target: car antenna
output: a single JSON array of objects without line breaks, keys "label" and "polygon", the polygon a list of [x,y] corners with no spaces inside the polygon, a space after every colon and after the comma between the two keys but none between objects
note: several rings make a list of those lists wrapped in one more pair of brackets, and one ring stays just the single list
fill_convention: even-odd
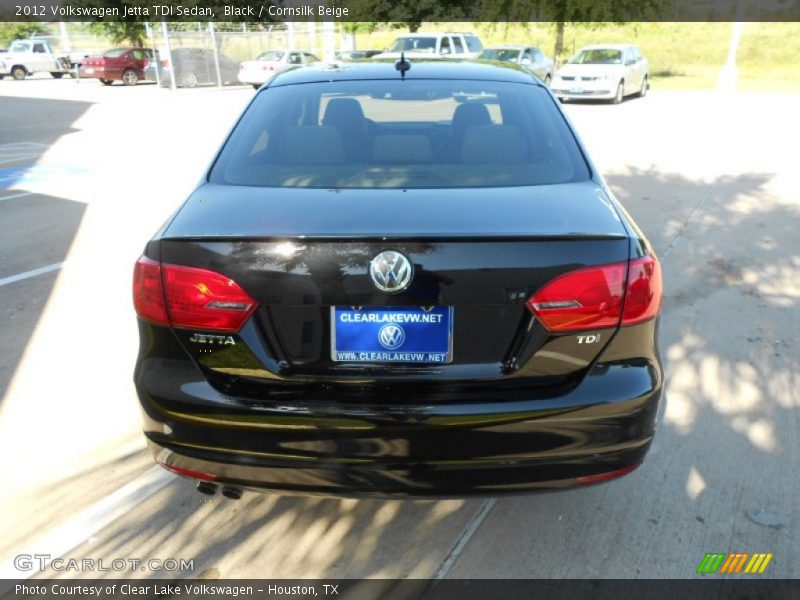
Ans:
[{"label": "car antenna", "polygon": [[411,63],[405,59],[404,52],[401,52],[400,59],[395,63],[395,67],[401,74],[401,78],[403,79],[405,78],[405,74],[411,67]]}]

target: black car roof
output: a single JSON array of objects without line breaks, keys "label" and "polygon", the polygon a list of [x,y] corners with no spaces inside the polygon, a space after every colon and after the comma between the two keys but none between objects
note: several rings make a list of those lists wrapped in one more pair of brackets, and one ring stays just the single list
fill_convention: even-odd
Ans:
[{"label": "black car roof", "polygon": [[[408,60],[412,68],[405,73],[405,79],[480,80],[543,85],[537,78],[513,63],[503,64],[478,61],[452,61],[448,60],[430,61],[420,61]],[[268,87],[327,81],[374,80],[401,79],[401,74],[395,67],[395,61],[390,59],[373,61],[366,63],[332,63],[321,66],[312,66],[292,68],[278,74],[269,82]]]}]

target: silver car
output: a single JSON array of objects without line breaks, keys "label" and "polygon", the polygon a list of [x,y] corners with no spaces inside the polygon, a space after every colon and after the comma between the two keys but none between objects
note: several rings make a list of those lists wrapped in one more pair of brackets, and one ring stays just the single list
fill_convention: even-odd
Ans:
[{"label": "silver car", "polygon": [[505,62],[513,62],[518,64],[538,77],[547,85],[551,84],[553,73],[553,61],[546,56],[537,46],[512,45],[486,47],[477,58],[483,60],[491,60]]},{"label": "silver car", "polygon": [[636,46],[627,44],[588,45],[579,51],[561,68],[556,73],[551,87],[554,94],[561,100],[574,99],[606,99],[616,103],[622,102],[625,97],[634,94],[644,97],[649,89],[649,63]]},{"label": "silver car", "polygon": [[307,52],[296,50],[271,50],[263,53],[254,60],[240,62],[238,80],[243,83],[252,85],[256,90],[274,75],[295,65],[300,66],[318,63],[319,59],[314,55]]}]

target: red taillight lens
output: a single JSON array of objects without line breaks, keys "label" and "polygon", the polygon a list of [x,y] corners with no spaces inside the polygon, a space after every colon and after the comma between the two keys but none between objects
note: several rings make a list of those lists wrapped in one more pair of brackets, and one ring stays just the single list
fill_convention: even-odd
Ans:
[{"label": "red taillight lens", "polygon": [[565,274],[553,280],[528,300],[527,306],[549,331],[567,331],[613,327],[640,323],[656,316],[660,310],[662,287],[660,264],[655,256],[650,255],[636,260],[582,269]]},{"label": "red taillight lens", "polygon": [[241,287],[228,277],[210,270],[167,264],[162,266],[162,275],[168,311],[172,325],[177,327],[196,328],[229,332],[237,332],[253,311],[256,305],[255,301]]},{"label": "red taillight lens", "polygon": [[662,275],[659,261],[655,256],[650,255],[630,262],[627,287],[622,318],[622,325],[630,325],[642,322],[655,317],[660,310],[662,295]]},{"label": "red taillight lens", "polygon": [[144,320],[161,325],[169,325],[161,277],[160,263],[143,256],[137,261],[134,271],[133,292],[134,307],[137,313]]},{"label": "red taillight lens", "polygon": [[553,280],[528,300],[527,306],[549,331],[564,331],[611,327],[617,327],[621,313],[627,262],[582,269],[563,275]]},{"label": "red taillight lens", "polygon": [[255,309],[256,304],[252,297],[230,278],[209,270],[170,264],[160,264],[143,256],[136,264],[134,279],[134,304],[138,313],[143,319],[162,325],[227,332],[237,332]]}]

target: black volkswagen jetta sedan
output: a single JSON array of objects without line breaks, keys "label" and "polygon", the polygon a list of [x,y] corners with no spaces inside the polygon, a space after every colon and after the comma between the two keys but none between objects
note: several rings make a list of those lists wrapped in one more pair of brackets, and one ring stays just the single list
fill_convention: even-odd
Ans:
[{"label": "black volkswagen jetta sedan", "polygon": [[552,94],[538,79],[509,65],[440,63],[354,64],[287,71],[276,76],[254,96],[195,191],[149,243],[135,267],[133,290],[141,340],[134,378],[144,413],[144,430],[157,462],[174,473],[197,480],[200,491],[238,498],[244,489],[343,495],[457,496],[558,488],[602,482],[629,473],[641,463],[653,438],[664,378],[656,339],[662,290],[660,265],[647,240],[607,187]]}]

